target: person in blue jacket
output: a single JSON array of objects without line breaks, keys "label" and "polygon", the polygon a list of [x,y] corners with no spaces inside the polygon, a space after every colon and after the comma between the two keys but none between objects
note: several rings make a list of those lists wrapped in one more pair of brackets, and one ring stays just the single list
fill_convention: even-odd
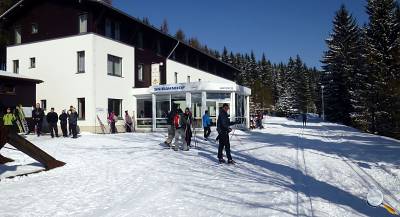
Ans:
[{"label": "person in blue jacket", "polygon": [[203,125],[204,131],[204,138],[207,142],[207,139],[209,136],[211,132],[211,128],[210,130],[211,124],[211,120],[209,116],[209,113],[206,109],[205,113],[202,118]]}]

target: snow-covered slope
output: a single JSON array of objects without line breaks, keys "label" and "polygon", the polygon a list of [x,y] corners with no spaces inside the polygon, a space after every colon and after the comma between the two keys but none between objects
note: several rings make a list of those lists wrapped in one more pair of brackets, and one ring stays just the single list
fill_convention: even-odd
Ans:
[{"label": "snow-covered slope", "polygon": [[[290,121],[286,119],[269,117],[265,122],[265,129],[246,132],[236,130],[231,142],[234,159],[239,163],[235,166],[216,164],[217,146],[214,141],[205,141],[198,139],[198,149],[192,149],[188,152],[175,152],[161,145],[166,135],[159,133],[142,134],[94,135],[83,135],[77,140],[29,136],[29,140],[68,164],[64,167],[30,176],[0,181],[0,216],[129,216],[328,216],[390,216],[382,209],[369,207],[364,200],[369,188],[376,186],[385,192],[385,200],[399,209],[400,189],[400,141],[361,133],[351,128],[334,124],[313,122],[303,130],[300,122]],[[14,163],[0,166],[0,176],[5,176],[29,166],[37,166],[33,160],[14,150],[4,149],[0,152],[5,156],[17,159]],[[217,135],[213,131],[212,138]]]}]

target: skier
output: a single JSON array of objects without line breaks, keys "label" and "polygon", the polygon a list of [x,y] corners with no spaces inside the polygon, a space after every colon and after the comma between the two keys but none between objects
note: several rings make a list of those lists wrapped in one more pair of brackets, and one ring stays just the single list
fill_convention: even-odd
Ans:
[{"label": "skier", "polygon": [[66,109],[62,110],[62,114],[60,114],[59,118],[61,126],[62,134],[63,132],[63,137],[68,137],[67,126],[67,121],[68,115],[66,114],[66,110],[64,110]]},{"label": "skier", "polygon": [[57,124],[58,120],[58,115],[55,111],[54,113],[54,108],[51,108],[51,111],[47,114],[46,118],[49,125],[49,129],[51,134],[51,137],[54,138],[54,132],[56,137],[59,137],[58,132],[58,128]]},{"label": "skier", "polygon": [[192,114],[189,108],[187,108],[186,107],[184,116],[185,120],[185,140],[188,147],[192,147],[191,146],[192,131],[191,127],[193,123],[193,119]]},{"label": "skier", "polygon": [[116,125],[115,125],[118,119],[118,118],[113,111],[111,112],[110,113],[108,117],[108,122],[110,125],[112,135],[113,134],[117,133]]},{"label": "skier", "polygon": [[38,138],[41,134],[42,126],[44,115],[45,115],[43,110],[40,108],[40,104],[38,103],[37,102],[36,107],[32,112],[32,115],[36,128]]},{"label": "skier", "polygon": [[168,113],[167,117],[168,131],[168,137],[164,143],[167,145],[171,146],[172,141],[175,136],[174,115],[175,116],[177,112],[176,110],[178,109],[174,108]]},{"label": "skier", "polygon": [[77,127],[78,115],[75,109],[75,108],[72,107],[72,108],[68,116],[69,128],[71,129],[73,137],[72,138],[76,139],[77,137]]},{"label": "skier", "polygon": [[11,111],[11,108],[7,108],[7,113],[3,116],[3,120],[6,132],[5,135],[8,135],[8,133],[13,132],[14,132],[14,122],[17,120],[15,116]]},{"label": "skier", "polygon": [[228,163],[230,164],[234,164],[235,162],[232,158],[230,149],[229,134],[232,130],[229,125],[233,125],[236,123],[231,123],[228,117],[229,104],[225,103],[224,103],[222,108],[219,114],[217,124],[217,128],[219,140],[218,156],[217,156],[220,163],[225,163],[225,160],[223,159],[223,155],[222,153],[225,146],[226,155],[228,159]]},{"label": "skier", "polygon": [[186,124],[183,112],[181,109],[178,109],[174,117],[174,121],[173,121],[175,128],[175,133],[174,150],[177,151],[178,151],[179,147],[179,144],[182,143],[183,145],[183,149],[184,151],[188,151],[189,150],[187,146],[186,140],[184,139],[185,135],[185,130],[184,128]]},{"label": "skier", "polygon": [[133,123],[132,118],[128,113],[128,111],[125,111],[125,124],[126,132],[130,132],[134,131],[132,130],[133,128]]},{"label": "skier", "polygon": [[302,115],[303,127],[306,127],[307,123],[307,117],[306,113],[302,113]]},{"label": "skier", "polygon": [[263,116],[261,112],[259,112],[258,115],[257,119],[258,123],[258,127],[259,129],[263,129],[264,128],[262,124]]},{"label": "skier", "polygon": [[202,118],[203,125],[204,131],[204,138],[206,142],[207,140],[207,139],[209,136],[211,132],[211,128],[210,130],[211,124],[211,120],[209,116],[209,113],[206,109],[205,113]]}]

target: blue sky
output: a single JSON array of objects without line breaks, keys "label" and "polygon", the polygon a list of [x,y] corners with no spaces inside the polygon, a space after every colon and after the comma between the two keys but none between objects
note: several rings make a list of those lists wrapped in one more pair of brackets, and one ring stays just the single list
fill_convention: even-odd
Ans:
[{"label": "blue sky", "polygon": [[300,55],[307,65],[319,67],[321,58],[326,47],[325,40],[329,35],[332,29],[332,21],[335,13],[339,8],[341,4],[345,4],[347,8],[354,16],[360,25],[366,23],[368,18],[365,12],[366,0],[234,0],[157,0],[114,0],[114,6],[135,17],[148,17],[153,25],[159,27],[164,18],[168,20],[170,32],[175,33],[178,28],[183,29],[187,36],[194,36],[209,47],[222,51],[224,46],[235,52],[249,52],[253,50],[259,59],[264,51],[267,57],[273,62],[287,61],[290,56]]}]

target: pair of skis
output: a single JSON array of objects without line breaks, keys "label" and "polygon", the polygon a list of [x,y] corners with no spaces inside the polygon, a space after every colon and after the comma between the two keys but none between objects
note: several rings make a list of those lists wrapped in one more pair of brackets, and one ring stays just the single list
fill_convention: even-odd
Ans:
[{"label": "pair of skis", "polygon": [[22,105],[20,105],[16,107],[17,115],[17,120],[16,122],[20,133],[25,133],[29,132],[29,128],[27,122],[25,118],[25,116],[24,112],[22,108]]}]

